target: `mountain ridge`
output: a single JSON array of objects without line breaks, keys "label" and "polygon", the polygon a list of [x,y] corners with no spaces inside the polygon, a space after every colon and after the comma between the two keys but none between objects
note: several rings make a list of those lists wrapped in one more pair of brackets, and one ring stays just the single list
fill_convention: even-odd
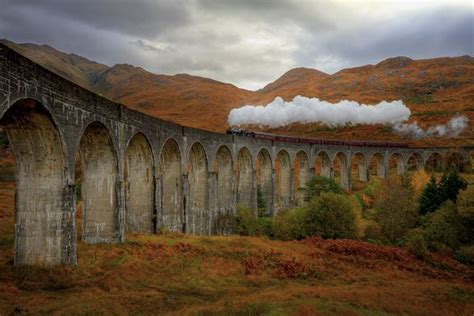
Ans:
[{"label": "mountain ridge", "polygon": [[[28,58],[65,78],[74,82],[87,89],[124,104],[133,109],[184,125],[214,131],[223,132],[227,127],[227,116],[230,110],[246,104],[262,105],[270,103],[277,95],[288,101],[297,95],[319,98],[331,102],[337,102],[346,99],[368,104],[374,104],[382,101],[403,100],[412,112],[412,121],[417,120],[421,126],[444,123],[456,113],[461,113],[474,121],[474,58],[470,56],[444,57],[417,60],[402,56],[387,58],[375,64],[343,69],[333,74],[327,74],[316,69],[301,67],[290,69],[278,78],[261,89],[254,91],[242,89],[232,84],[218,81],[208,78],[187,74],[165,75],[152,73],[142,68],[127,64],[118,64],[111,67],[72,53],[64,53],[47,45],[27,44],[18,44],[4,40],[0,40],[5,44]],[[319,124],[295,124],[288,127],[272,130],[272,132],[306,136],[311,137],[346,138],[350,139],[366,137],[368,131],[373,139],[403,139],[400,135],[384,132],[385,126],[372,126],[342,127],[337,129],[337,133],[333,133]],[[456,143],[473,143],[474,132],[471,123],[467,132],[460,136]],[[439,139],[430,139],[428,143],[435,144],[441,143]]]}]

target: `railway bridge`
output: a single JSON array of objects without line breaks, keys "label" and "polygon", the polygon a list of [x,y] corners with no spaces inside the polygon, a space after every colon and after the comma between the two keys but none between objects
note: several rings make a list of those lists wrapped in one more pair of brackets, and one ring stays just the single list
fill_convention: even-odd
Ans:
[{"label": "railway bridge", "polygon": [[[220,215],[234,213],[237,204],[257,209],[257,191],[264,197],[266,212],[273,215],[283,209],[304,203],[299,189],[313,173],[336,177],[344,188],[349,189],[353,180],[368,181],[373,168],[376,175],[385,179],[391,170],[400,174],[412,168],[423,168],[428,165],[443,168],[454,162],[459,164],[471,159],[472,151],[465,149],[435,148],[403,148],[320,145],[273,141],[215,133],[178,125],[131,110],[80,87],[43,68],[5,46],[0,44],[0,126],[7,134],[14,154],[16,166],[15,223],[15,265],[39,265],[76,264],[76,245],[79,238],[88,243],[122,242],[127,232],[153,233],[160,229],[203,235],[218,233],[217,220]],[[354,165],[358,171],[353,175]]]}]

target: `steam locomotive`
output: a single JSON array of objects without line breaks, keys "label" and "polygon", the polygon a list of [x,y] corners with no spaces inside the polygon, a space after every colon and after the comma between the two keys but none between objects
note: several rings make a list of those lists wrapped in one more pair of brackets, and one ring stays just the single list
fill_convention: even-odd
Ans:
[{"label": "steam locomotive", "polygon": [[408,143],[394,142],[374,142],[360,141],[338,140],[317,139],[296,137],[288,136],[281,136],[268,133],[257,132],[245,130],[233,127],[227,129],[226,133],[231,135],[238,136],[250,137],[258,139],[262,139],[271,141],[275,141],[295,143],[315,144],[322,145],[334,145],[345,146],[368,147],[408,147]]}]

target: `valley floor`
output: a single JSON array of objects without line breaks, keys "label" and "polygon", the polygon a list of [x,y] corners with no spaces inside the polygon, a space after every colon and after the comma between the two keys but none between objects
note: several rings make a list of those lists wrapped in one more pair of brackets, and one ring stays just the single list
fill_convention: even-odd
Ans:
[{"label": "valley floor", "polygon": [[128,235],[126,243],[93,245],[80,243],[78,247],[78,268],[37,269],[13,267],[13,209],[14,184],[2,182],[0,186],[0,315],[19,313],[34,314],[246,314],[349,315],[387,315],[396,314],[431,315],[474,315],[474,270],[446,256],[436,255],[424,261],[415,259],[402,248],[382,246],[350,240],[322,240],[315,238],[302,241],[283,242],[251,237],[228,236],[203,237],[175,234],[153,235]]}]

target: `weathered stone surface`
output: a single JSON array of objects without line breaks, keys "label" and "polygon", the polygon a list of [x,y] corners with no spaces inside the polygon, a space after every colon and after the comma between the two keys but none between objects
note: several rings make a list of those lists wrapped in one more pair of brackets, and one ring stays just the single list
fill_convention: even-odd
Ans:
[{"label": "weathered stone surface", "polygon": [[216,223],[219,214],[234,212],[237,204],[242,204],[253,208],[257,208],[257,191],[262,192],[268,215],[303,202],[297,190],[312,173],[330,176],[338,171],[342,187],[351,188],[351,164],[358,161],[359,179],[367,182],[371,159],[376,161],[378,176],[386,177],[389,168],[396,168],[400,174],[409,169],[422,168],[433,159],[442,167],[464,164],[474,149],[427,148],[391,148],[314,145],[268,141],[209,132],[185,127],[142,114],[94,94],[50,72],[0,44],[0,124],[6,131],[12,145],[17,167],[17,182],[15,228],[15,264],[42,265],[76,264],[76,233],[75,172],[76,156],[80,152],[83,180],[82,239],[88,243],[124,241],[126,231],[150,232],[164,229],[195,234],[209,234],[217,232]]}]

